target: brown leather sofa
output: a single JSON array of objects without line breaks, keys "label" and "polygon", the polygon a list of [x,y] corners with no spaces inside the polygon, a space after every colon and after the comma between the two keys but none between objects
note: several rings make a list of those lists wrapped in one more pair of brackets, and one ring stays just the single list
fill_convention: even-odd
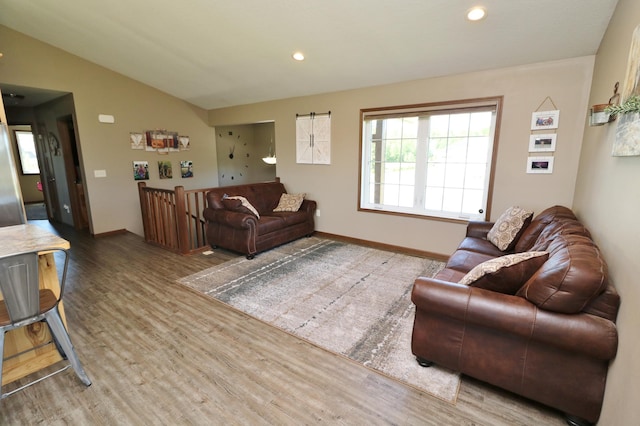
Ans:
[{"label": "brown leather sofa", "polygon": [[[616,356],[618,337],[615,323],[620,301],[615,289],[608,280],[606,264],[588,231],[568,207],[554,206],[537,215],[516,239],[512,251],[502,252],[484,237],[494,224],[485,222],[469,222],[466,237],[449,259],[444,269],[433,278],[420,277],[415,282],[411,296],[416,308],[411,350],[421,365],[428,366],[435,363],[555,408],[565,413],[568,424],[589,424],[597,422],[601,409],[609,363]],[[511,253],[521,253],[527,251],[547,251],[548,257],[530,277],[498,270],[491,278],[494,285],[512,289],[503,291],[458,283],[471,269],[484,261]]]},{"label": "brown leather sofa", "polygon": [[[207,206],[202,213],[206,221],[206,230],[207,242],[214,248],[219,247],[244,254],[250,260],[258,253],[305,236],[310,236],[314,231],[314,216],[316,208],[316,201],[304,199],[298,211],[273,212],[279,203],[282,194],[286,192],[283,184],[277,178],[276,181],[223,187],[213,189],[207,193]],[[257,211],[259,218],[239,205],[230,205],[224,200],[225,195],[231,197],[240,196],[245,198]]]}]

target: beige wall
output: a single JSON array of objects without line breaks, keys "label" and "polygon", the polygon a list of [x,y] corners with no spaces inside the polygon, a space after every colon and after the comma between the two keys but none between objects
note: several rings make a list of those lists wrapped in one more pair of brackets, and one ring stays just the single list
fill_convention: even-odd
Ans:
[{"label": "beige wall", "polygon": [[[619,342],[618,354],[610,370],[600,425],[629,425],[638,423],[638,412],[637,403],[640,399],[640,340],[637,333],[640,328],[640,312],[636,305],[640,300],[640,287],[637,280],[640,275],[640,227],[638,217],[640,209],[640,190],[636,187],[640,182],[640,157],[611,157],[612,147],[615,137],[616,123],[603,126],[586,128],[576,190],[574,209],[580,218],[586,223],[603,252],[609,266],[610,276],[621,296],[622,303],[618,318]],[[614,84],[618,81],[622,84],[625,78],[632,33],[640,23],[640,3],[636,0],[620,0],[601,45],[596,59],[590,104],[606,103],[613,93]]]},{"label": "beige wall", "polygon": [[[146,184],[156,187],[169,188],[182,184],[187,189],[218,186],[215,146],[213,129],[208,125],[206,111],[140,83],[4,27],[0,26],[1,51],[4,55],[0,62],[0,83],[40,88],[73,93],[78,131],[81,162],[86,178],[87,196],[90,206],[92,232],[97,234],[123,229],[142,235],[142,224],[136,183],[133,178],[132,165],[133,160],[149,160],[151,178]],[[129,140],[129,132],[164,128],[191,136],[191,150],[162,156],[151,152],[131,150]],[[174,170],[179,170],[179,161],[190,160],[194,161],[194,179],[181,179],[179,175],[171,179],[159,180],[157,165],[158,160],[171,160]],[[98,123],[98,114],[110,114],[115,116],[115,124]],[[106,170],[107,178],[94,178],[94,170]]]},{"label": "beige wall", "polygon": [[[274,123],[260,123],[258,124],[250,124],[230,126],[215,126],[215,134],[218,162],[218,181],[220,186],[225,186],[268,181],[274,180],[276,176],[275,171],[275,166],[266,164],[262,160],[269,152],[269,145],[274,136]],[[234,155],[230,158],[232,150]]]},{"label": "beige wall", "polygon": [[[305,192],[318,203],[321,214],[317,219],[317,227],[320,231],[442,254],[450,254],[464,236],[465,224],[410,218],[357,211],[359,160],[359,110],[366,108],[504,95],[504,101],[491,215],[492,220],[513,204],[539,211],[553,204],[572,205],[594,57],[590,56],[567,60],[408,82],[384,86],[213,110],[209,112],[209,122],[214,125],[275,120],[278,159],[277,174],[290,192]],[[531,117],[548,95],[560,111],[554,173],[549,175],[534,175],[526,173]],[[332,126],[331,165],[300,165],[295,163],[295,114],[331,111]],[[550,101],[545,101],[540,110],[555,109]]]}]

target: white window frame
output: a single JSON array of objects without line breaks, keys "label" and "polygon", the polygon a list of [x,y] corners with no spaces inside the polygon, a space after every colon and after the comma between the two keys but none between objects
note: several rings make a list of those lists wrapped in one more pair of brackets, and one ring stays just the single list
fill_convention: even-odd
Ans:
[{"label": "white window frame", "polygon": [[[358,210],[381,213],[422,217],[452,221],[462,221],[485,220],[489,218],[493,183],[503,97],[496,97],[423,104],[365,109],[361,110],[361,119],[359,193]],[[422,134],[427,120],[421,120],[419,126],[419,134],[416,150],[416,172],[414,177],[413,198],[413,206],[401,206],[371,202],[372,198],[370,192],[374,186],[370,180],[372,175],[371,168],[376,162],[372,157],[373,148],[370,127],[367,123],[377,120],[404,117],[418,117],[427,118],[433,115],[453,114],[477,111],[492,111],[492,123],[489,137],[486,162],[485,180],[483,184],[482,205],[478,207],[477,213],[463,212],[462,205],[459,211],[449,211],[425,208],[425,198],[427,175],[427,154],[429,139],[428,135]],[[466,171],[470,164],[467,160],[464,164]]]}]

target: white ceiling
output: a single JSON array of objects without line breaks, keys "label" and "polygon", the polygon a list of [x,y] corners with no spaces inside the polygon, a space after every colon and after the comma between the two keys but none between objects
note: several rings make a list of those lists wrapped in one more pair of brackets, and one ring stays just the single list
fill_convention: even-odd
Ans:
[{"label": "white ceiling", "polygon": [[[0,0],[0,23],[206,109],[357,88],[438,76],[595,54],[614,10],[617,0],[204,0],[66,0],[46,1]],[[487,18],[480,22],[467,22],[464,12],[478,3],[488,10]],[[306,60],[298,63],[290,57],[296,49],[304,52]]]}]

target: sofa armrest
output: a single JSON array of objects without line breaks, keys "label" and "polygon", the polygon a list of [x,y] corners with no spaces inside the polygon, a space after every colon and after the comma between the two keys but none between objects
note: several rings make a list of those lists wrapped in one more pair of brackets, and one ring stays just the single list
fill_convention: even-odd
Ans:
[{"label": "sofa armrest", "polygon": [[494,224],[493,222],[477,221],[470,221],[467,226],[466,235],[468,237],[473,237],[478,238],[485,239],[489,231],[490,231]]},{"label": "sofa armrest", "polygon": [[605,360],[613,359],[616,355],[618,340],[617,330],[614,323],[606,319],[588,314],[563,314],[539,309],[524,298],[430,278],[420,277],[415,281],[412,293],[412,300],[418,310],[426,311],[429,315],[448,317],[453,319],[464,327],[478,326],[513,335],[525,341],[538,342]]},{"label": "sofa armrest", "polygon": [[257,225],[257,219],[254,215],[245,213],[222,209],[205,208],[203,211],[203,216],[209,223],[217,223],[224,226],[239,229],[247,229],[251,227],[255,228]]},{"label": "sofa armrest", "polygon": [[316,201],[304,199],[301,205],[299,210],[304,211],[308,213],[314,213],[317,207],[317,205]]}]

